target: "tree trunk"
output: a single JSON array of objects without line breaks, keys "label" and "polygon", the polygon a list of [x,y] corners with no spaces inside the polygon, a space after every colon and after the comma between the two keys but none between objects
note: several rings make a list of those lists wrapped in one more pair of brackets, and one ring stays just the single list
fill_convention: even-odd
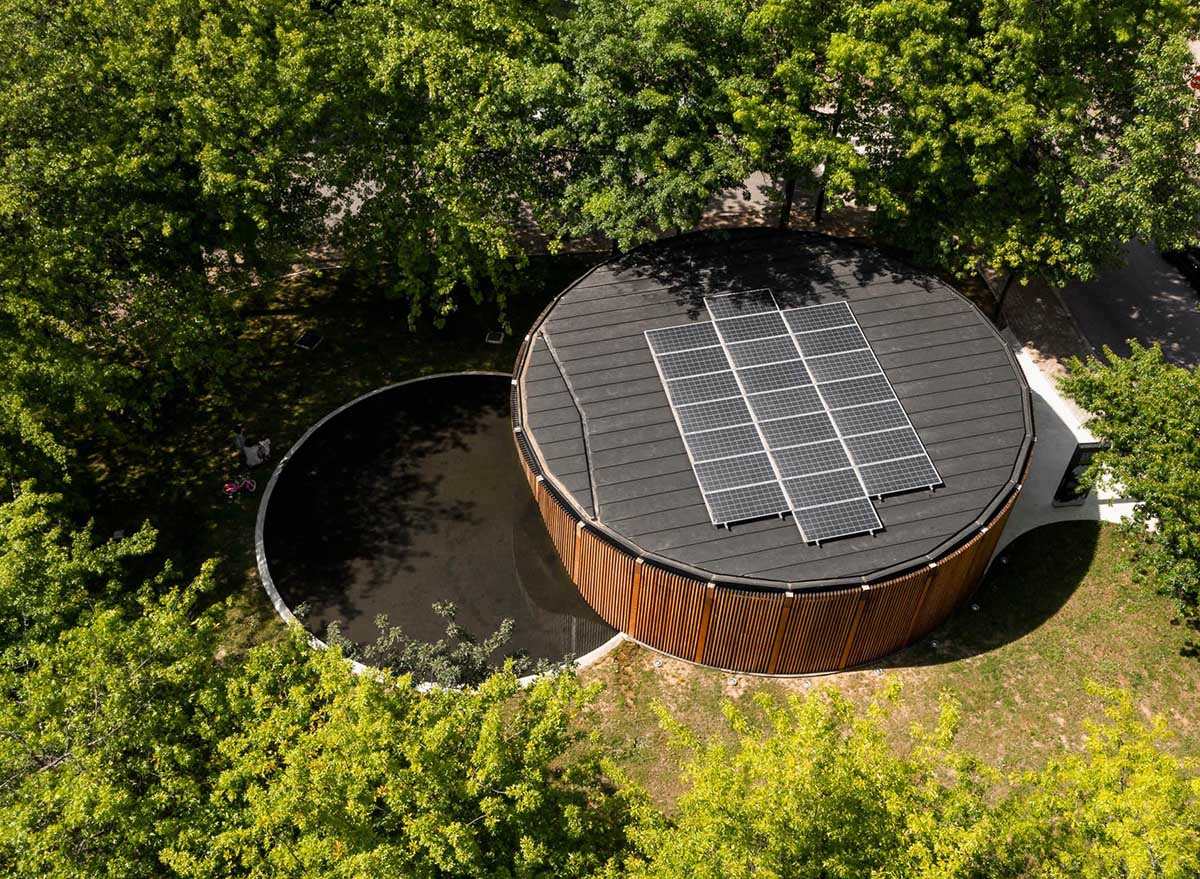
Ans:
[{"label": "tree trunk", "polygon": [[789,227],[790,223],[790,218],[794,202],[796,183],[795,177],[789,179],[785,182],[784,193],[784,203],[782,207],[778,225],[780,229],[785,229]]},{"label": "tree trunk", "polygon": [[[814,227],[820,228],[825,211],[828,173],[828,155],[825,160],[826,167],[823,169],[821,183],[818,191],[814,209]],[[835,140],[839,135],[842,118],[842,102],[840,97],[836,103],[831,133]]]},{"label": "tree trunk", "polygon": [[1010,271],[1007,278],[997,299],[993,316],[993,322],[998,324],[1002,317],[1002,311],[1005,300],[1010,287],[1015,277],[1015,271]]}]

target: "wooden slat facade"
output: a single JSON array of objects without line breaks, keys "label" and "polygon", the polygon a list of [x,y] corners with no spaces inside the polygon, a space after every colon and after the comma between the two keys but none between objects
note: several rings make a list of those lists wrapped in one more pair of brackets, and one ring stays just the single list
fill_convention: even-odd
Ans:
[{"label": "wooden slat facade", "polygon": [[784,633],[780,657],[776,670],[777,674],[794,674],[828,672],[838,669],[861,592],[860,588],[845,588],[820,592],[797,593],[787,629]]},{"label": "wooden slat facade", "polygon": [[979,584],[1018,494],[1014,492],[995,518],[960,547],[936,562],[904,575],[862,587],[770,593],[749,591],[711,583],[637,558],[589,527],[532,468],[532,460],[519,432],[516,436],[520,461],[534,489],[538,507],[563,564],[589,605],[607,622],[649,646],[678,657],[729,670],[757,673],[800,674],[829,672],[870,662],[919,640],[943,622]]},{"label": "wooden slat facade", "polygon": [[539,477],[535,481],[535,497],[540,511],[554,545],[566,571],[574,572],[576,531],[579,520],[573,513]]},{"label": "wooden slat facade", "polygon": [[653,564],[643,564],[639,591],[638,612],[633,631],[627,633],[647,645],[685,659],[694,660],[700,636],[704,598],[708,585],[703,581],[673,573]]},{"label": "wooden slat facade", "polygon": [[716,588],[714,595],[708,635],[700,661],[706,664],[724,668],[763,673],[767,672],[776,633],[785,599],[784,593],[762,594]]},{"label": "wooden slat facade", "polygon": [[578,564],[573,578],[585,600],[605,620],[615,627],[623,630],[627,627],[630,614],[635,560],[617,547],[599,537],[585,528],[580,532]]}]

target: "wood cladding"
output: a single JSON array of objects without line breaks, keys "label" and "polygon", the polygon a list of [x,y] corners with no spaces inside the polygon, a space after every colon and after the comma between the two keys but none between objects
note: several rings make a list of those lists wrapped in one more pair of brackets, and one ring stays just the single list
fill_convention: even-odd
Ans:
[{"label": "wood cladding", "polygon": [[579,553],[574,580],[581,594],[600,616],[615,627],[625,629],[630,616],[635,560],[618,548],[584,528],[580,532]]},{"label": "wood cladding", "polygon": [[704,599],[708,584],[703,581],[673,573],[651,563],[642,564],[637,617],[631,636],[650,646],[679,657],[694,660],[700,636]]},{"label": "wood cladding", "polygon": [[775,635],[785,598],[782,593],[772,595],[741,592],[719,588],[714,590],[713,604],[708,636],[701,662],[718,667],[763,673],[767,672]]},{"label": "wood cladding", "polygon": [[565,569],[570,573],[574,570],[577,519],[570,510],[542,480],[538,479],[535,483],[535,495],[538,506],[551,538]]},{"label": "wood cladding", "polygon": [[963,544],[937,561],[897,577],[864,586],[776,593],[758,592],[708,582],[647,559],[638,559],[583,520],[535,470],[535,461],[521,432],[514,432],[519,457],[556,550],[584,599],[606,622],[651,647],[683,659],[740,672],[796,674],[829,672],[873,661],[918,640],[940,624],[979,585],[1017,496],[1016,490],[993,519]]}]

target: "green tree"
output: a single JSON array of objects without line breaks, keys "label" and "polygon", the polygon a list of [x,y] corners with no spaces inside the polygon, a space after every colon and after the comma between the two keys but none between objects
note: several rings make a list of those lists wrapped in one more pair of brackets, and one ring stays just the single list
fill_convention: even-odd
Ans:
[{"label": "green tree", "polygon": [[232,363],[234,289],[275,255],[311,238],[323,211],[305,160],[324,108],[322,24],[327,15],[302,0],[269,0],[259,3],[70,0],[51,5],[0,1],[0,362],[6,374],[0,393],[0,453],[20,472],[31,471],[39,454],[62,466],[74,441],[116,428],[145,428],[164,399],[211,385]]},{"label": "green tree", "polygon": [[836,193],[854,189],[854,175],[866,166],[848,138],[840,136],[843,117],[853,110],[853,94],[846,90],[856,84],[831,62],[831,42],[844,31],[851,5],[813,0],[762,0],[751,5],[743,26],[745,45],[738,70],[728,87],[737,135],[757,169],[785,182],[780,226],[788,225],[797,186],[818,193],[814,222],[820,225],[826,189],[831,185]]},{"label": "green tree", "polygon": [[1053,281],[1089,277],[1118,258],[1120,245],[1134,237],[1170,246],[1195,238],[1200,207],[1200,108],[1185,83],[1193,63],[1186,40],[1196,24],[1194,7],[1182,0],[1027,3],[1020,0],[981,0],[966,4],[932,0],[901,0],[855,6],[845,33],[835,37],[831,62],[855,96],[842,129],[868,159],[851,192],[860,204],[875,204],[878,231],[929,261],[965,273],[978,257],[1025,277],[1040,272]]},{"label": "green tree", "polygon": [[23,663],[25,650],[35,644],[51,641],[61,632],[73,625],[90,606],[110,603],[123,592],[128,571],[127,560],[149,554],[154,544],[154,531],[147,526],[127,539],[98,543],[91,525],[72,530],[66,523],[60,496],[36,492],[30,483],[21,488],[14,500],[0,506],[0,664],[18,666]]},{"label": "green tree", "polygon": [[1089,684],[1089,691],[1105,703],[1106,723],[1085,722],[1086,741],[1084,754],[1055,755],[1045,769],[1025,776],[1016,821],[1028,824],[1027,838],[1039,840],[1027,854],[1032,875],[1049,879],[1072,877],[1087,879],[1118,876],[1134,879],[1184,879],[1200,874],[1200,781],[1197,760],[1174,757],[1162,747],[1171,737],[1162,717],[1155,717],[1148,724],[1141,719],[1128,693]]},{"label": "green tree", "polygon": [[217,823],[183,830],[163,859],[181,876],[362,876],[563,877],[592,875],[626,846],[624,828],[632,794],[613,788],[597,750],[587,742],[583,710],[594,693],[568,673],[541,679],[523,692],[511,672],[495,675],[477,689],[416,691],[408,677],[354,675],[337,650],[312,651],[300,632],[287,645],[256,648],[229,692],[230,708],[240,727],[220,743],[221,771],[213,779],[212,807],[220,814]]},{"label": "green tree", "polygon": [[966,876],[1011,874],[1008,856],[997,843],[1006,836],[987,802],[999,775],[951,748],[958,721],[957,705],[944,699],[938,726],[932,731],[914,730],[910,754],[898,754],[882,725],[900,691],[893,680],[867,712],[860,712],[836,690],[823,689],[807,696],[791,696],[784,705],[760,695],[756,701],[766,716],[766,729],[751,722],[745,714],[727,703],[726,715],[737,737],[732,747],[715,737],[705,741],[664,715],[664,722],[686,754],[682,769],[689,786],[676,805],[676,815],[671,821],[656,813],[643,813],[634,836],[639,854],[627,865],[628,875],[647,877],[737,877]]},{"label": "green tree", "polygon": [[1182,612],[1196,618],[1200,591],[1200,451],[1196,438],[1197,414],[1200,410],[1200,373],[1166,363],[1158,346],[1147,348],[1132,340],[1130,357],[1121,357],[1105,347],[1102,360],[1091,356],[1085,363],[1075,358],[1068,362],[1068,374],[1058,384],[1064,393],[1092,414],[1086,426],[1108,446],[1096,455],[1087,475],[1093,483],[1107,479],[1122,486],[1126,495],[1138,501],[1128,530],[1139,557],[1141,573],[1155,588],[1175,598]]},{"label": "green tree", "polygon": [[741,29],[750,4],[736,0],[582,0],[562,24],[562,62],[569,67],[571,91],[558,135],[569,157],[569,179],[562,199],[567,231],[577,235],[600,232],[626,247],[671,229],[689,229],[699,221],[706,202],[716,191],[740,184],[753,168],[735,135],[729,87],[745,48]]},{"label": "green tree", "polygon": [[224,705],[223,669],[213,659],[217,646],[216,613],[196,613],[195,600],[208,586],[208,570],[192,587],[154,599],[146,595],[138,614],[100,606],[83,614],[78,625],[44,641],[24,644],[22,663],[0,663],[0,872],[12,877],[157,877],[164,874],[159,856],[186,828],[204,825],[214,743],[226,732],[230,717]]},{"label": "green tree", "polygon": [[338,218],[331,235],[352,262],[375,274],[388,294],[407,304],[410,324],[426,313],[438,324],[464,300],[478,303],[488,296],[503,304],[525,262],[526,232],[535,217],[554,225],[550,211],[557,208],[557,179],[561,174],[561,150],[546,141],[539,127],[552,125],[561,108],[564,87],[549,6],[539,3],[465,0],[434,4],[419,0],[368,0],[342,6],[334,78],[337,83],[336,111],[320,136],[316,166]]}]

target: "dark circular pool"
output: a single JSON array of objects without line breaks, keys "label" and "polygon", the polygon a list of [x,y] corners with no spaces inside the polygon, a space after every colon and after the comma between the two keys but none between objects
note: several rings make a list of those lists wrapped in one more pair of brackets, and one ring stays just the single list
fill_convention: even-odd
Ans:
[{"label": "dark circular pool", "polygon": [[496,630],[507,617],[514,621],[513,638],[503,650],[553,660],[594,650],[616,634],[585,603],[561,567],[516,460],[509,411],[510,377],[486,374],[456,374],[404,383],[369,395],[335,413],[299,442],[281,465],[262,517],[262,558],[280,598],[291,610],[305,605],[304,623],[313,634],[323,638],[331,621],[339,621],[343,635],[363,645],[377,636],[376,617],[382,613],[412,637],[434,641],[444,636],[446,623],[431,610],[434,602],[450,601],[458,607],[457,622],[481,639]]}]

